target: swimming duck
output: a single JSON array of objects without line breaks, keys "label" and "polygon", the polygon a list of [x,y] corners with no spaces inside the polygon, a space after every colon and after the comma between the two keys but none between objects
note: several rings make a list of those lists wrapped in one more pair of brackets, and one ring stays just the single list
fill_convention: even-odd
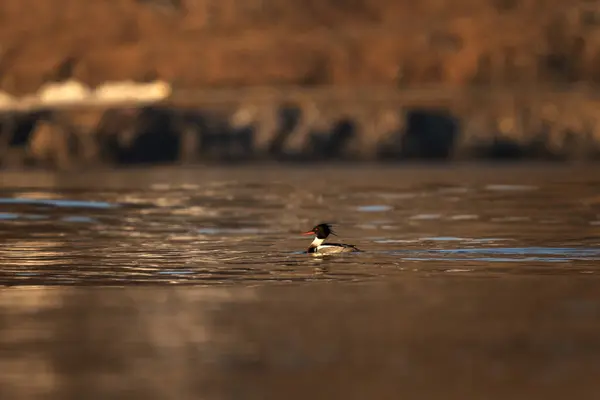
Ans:
[{"label": "swimming duck", "polygon": [[323,244],[327,237],[331,234],[335,235],[330,224],[322,223],[312,228],[310,231],[302,233],[304,235],[315,235],[314,239],[307,250],[307,253],[320,254],[332,254],[350,252],[361,252],[356,246],[349,244],[331,243]]}]

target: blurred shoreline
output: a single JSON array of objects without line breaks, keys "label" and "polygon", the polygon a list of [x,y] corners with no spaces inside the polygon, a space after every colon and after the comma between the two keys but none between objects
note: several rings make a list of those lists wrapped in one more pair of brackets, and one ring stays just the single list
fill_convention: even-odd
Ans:
[{"label": "blurred shoreline", "polygon": [[277,161],[321,162],[326,161],[363,162],[431,160],[455,161],[494,160],[594,161],[600,160],[600,97],[594,88],[586,85],[558,86],[531,86],[526,87],[488,87],[464,88],[437,86],[403,89],[376,86],[362,87],[260,87],[240,89],[175,90],[162,100],[142,101],[123,100],[103,103],[55,102],[28,109],[4,110],[0,124],[0,162],[2,168],[33,168],[66,169],[126,165],[229,163]]},{"label": "blurred shoreline", "polygon": [[[576,161],[600,160],[599,114],[600,8],[595,2],[550,0],[528,1],[497,0],[423,1],[357,0],[341,6],[334,0],[305,1],[173,0],[118,0],[90,5],[67,0],[56,0],[47,4],[10,0],[0,4],[0,58],[0,168],[78,169],[101,165],[219,163],[267,161],[301,161],[478,160],[482,159]],[[71,83],[70,93],[61,93],[60,85]],[[142,91],[132,96],[133,85],[144,86]],[[52,99],[65,95],[58,106]]]}]

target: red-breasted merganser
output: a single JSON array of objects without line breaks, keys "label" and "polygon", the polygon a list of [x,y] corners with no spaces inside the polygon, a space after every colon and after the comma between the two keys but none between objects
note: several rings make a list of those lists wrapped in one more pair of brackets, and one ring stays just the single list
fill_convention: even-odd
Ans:
[{"label": "red-breasted merganser", "polygon": [[331,234],[335,235],[330,225],[324,223],[315,226],[313,229],[307,232],[303,233],[303,235],[310,235],[314,234],[315,238],[309,247],[306,253],[323,254],[331,254],[347,252],[361,252],[356,246],[349,244],[345,244],[331,243],[323,244],[326,238]]}]

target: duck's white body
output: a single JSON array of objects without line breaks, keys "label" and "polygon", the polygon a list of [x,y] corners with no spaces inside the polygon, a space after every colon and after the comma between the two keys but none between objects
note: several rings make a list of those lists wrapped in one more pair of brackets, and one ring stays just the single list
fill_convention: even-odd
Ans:
[{"label": "duck's white body", "polygon": [[325,239],[315,237],[309,248],[307,252],[316,255],[322,255],[342,253],[349,252],[359,252],[360,250],[353,245],[333,243],[323,244]]}]

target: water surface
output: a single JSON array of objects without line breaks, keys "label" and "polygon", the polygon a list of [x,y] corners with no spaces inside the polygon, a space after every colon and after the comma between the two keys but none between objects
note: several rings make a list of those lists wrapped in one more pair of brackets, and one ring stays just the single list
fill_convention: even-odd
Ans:
[{"label": "water surface", "polygon": [[[7,398],[212,398],[219,399],[344,398],[470,398],[596,398],[600,373],[600,171],[599,167],[470,165],[428,166],[357,166],[216,168],[160,168],[140,170],[92,171],[73,174],[6,172],[0,176],[0,272],[1,386]],[[333,257],[313,257],[303,253],[311,240],[298,234],[321,222],[333,222],[339,241],[355,244],[365,252]]]},{"label": "water surface", "polygon": [[[577,169],[501,168],[437,168],[423,169],[406,167],[328,168],[262,168],[252,169],[170,169],[92,173],[74,176],[29,177],[18,174],[3,177],[0,193],[0,284],[130,284],[134,283],[205,284],[234,284],[318,280],[378,280],[400,279],[408,273],[517,274],[595,274],[600,255],[597,232],[600,228],[600,179],[590,170],[581,178]],[[303,254],[309,241],[298,234],[321,222],[333,222],[339,237],[333,239],[355,244],[366,252],[328,259],[314,259]]]}]

